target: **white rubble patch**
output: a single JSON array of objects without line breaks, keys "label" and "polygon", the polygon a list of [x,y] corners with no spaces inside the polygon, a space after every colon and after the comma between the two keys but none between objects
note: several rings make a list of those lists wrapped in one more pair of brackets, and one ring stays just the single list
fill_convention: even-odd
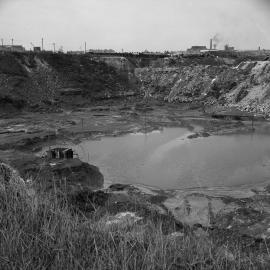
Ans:
[{"label": "white rubble patch", "polygon": [[[200,224],[207,227],[211,225],[211,216],[214,216],[226,208],[226,205],[220,199],[216,198],[209,198],[201,194],[192,194],[185,196],[178,194],[181,196],[176,196],[172,198],[168,199],[163,203],[165,206],[173,215],[177,220],[189,225]],[[229,209],[232,210],[234,209]]]},{"label": "white rubble patch", "polygon": [[32,70],[26,65],[22,64],[22,65],[28,73],[32,73]]},{"label": "white rubble patch", "polygon": [[241,63],[236,66],[231,68],[233,69],[237,69],[237,71],[240,67]]},{"label": "white rubble patch", "polygon": [[171,233],[168,237],[169,240],[174,240],[181,239],[185,236],[183,232],[175,232]]},{"label": "white rubble patch", "polygon": [[143,193],[148,195],[152,195],[154,196],[158,194],[149,187],[141,185],[133,185],[136,187]]},{"label": "white rubble patch", "polygon": [[35,57],[35,61],[38,67],[41,68],[47,69],[50,70],[48,63],[41,61],[39,58]]},{"label": "white rubble patch", "polygon": [[[253,61],[249,62],[243,62],[239,64],[238,69],[247,73],[245,79],[234,89],[226,94],[226,100],[229,107],[236,105],[240,110],[252,112],[256,114],[261,114],[266,116],[270,114],[270,107],[269,103],[270,91],[270,61]],[[247,92],[244,98],[237,102],[237,98],[242,91]]]},{"label": "white rubble patch", "polygon": [[48,164],[52,167],[58,165],[55,163],[50,163]]},{"label": "white rubble patch", "polygon": [[107,220],[105,224],[106,226],[117,225],[131,225],[143,219],[141,218],[143,217],[139,217],[135,214],[137,213],[129,212],[122,212],[120,213],[119,213],[113,217],[110,217],[108,221]]},{"label": "white rubble patch", "polygon": [[213,85],[214,84],[217,79],[217,78],[216,76],[213,80],[212,78],[211,85]]},{"label": "white rubble patch", "polygon": [[254,75],[258,76],[263,75],[263,73],[267,67],[268,65],[269,67],[269,62],[267,61],[260,61],[253,67],[252,71],[252,75]]}]

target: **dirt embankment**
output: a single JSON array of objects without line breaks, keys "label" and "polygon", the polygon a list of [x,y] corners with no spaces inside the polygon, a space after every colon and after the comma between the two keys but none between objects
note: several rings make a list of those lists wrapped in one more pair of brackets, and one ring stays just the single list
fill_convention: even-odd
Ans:
[{"label": "dirt embankment", "polygon": [[125,99],[137,96],[139,100],[146,98],[172,103],[197,103],[212,106],[220,105],[230,107],[234,106],[243,110],[270,115],[269,97],[270,87],[270,60],[265,60],[224,58],[212,56],[180,57],[176,58],[152,59],[117,57],[94,57],[90,55],[42,54],[10,54],[0,54],[0,107],[3,112],[22,109],[26,107],[32,110],[40,111],[57,110],[68,107],[70,108],[88,106],[99,101],[117,99]]},{"label": "dirt embankment", "polygon": [[229,107],[237,107],[242,110],[249,111],[256,113],[262,113],[266,115],[270,114],[269,98],[270,88],[270,61],[246,61],[232,64],[218,63],[213,62],[212,65],[200,63],[187,65],[186,63],[171,65],[155,68],[156,67],[140,68],[136,69],[135,73],[141,82],[141,89],[145,97],[157,99],[172,102],[186,102],[184,103],[198,102],[208,105],[221,105]]},{"label": "dirt embankment", "polygon": [[28,53],[26,54],[6,53],[0,55],[0,98],[1,110],[6,111],[20,109],[24,107],[40,110],[42,108],[56,108],[68,106],[85,105],[98,99],[115,98],[123,97],[127,93],[132,96],[136,93],[133,92],[135,81],[131,82],[127,72],[119,72],[114,68],[101,61],[94,61],[91,56],[81,55],[51,54],[34,54]]}]

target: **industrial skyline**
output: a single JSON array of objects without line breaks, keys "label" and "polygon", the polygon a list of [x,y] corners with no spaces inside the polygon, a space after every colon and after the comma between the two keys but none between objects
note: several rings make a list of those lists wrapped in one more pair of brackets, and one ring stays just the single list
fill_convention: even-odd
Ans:
[{"label": "industrial skyline", "polygon": [[[31,47],[27,46],[24,44],[14,44],[14,37],[10,41],[6,41],[2,38],[0,38],[1,44],[0,50],[4,48],[9,48],[22,47],[18,50],[22,52],[22,48],[27,51],[34,51],[39,52],[37,51],[68,52],[84,52],[84,53],[92,51],[93,52],[98,52],[105,51],[109,53],[120,52],[118,53],[129,52],[129,53],[136,52],[154,52],[158,53],[169,52],[190,52],[194,51],[194,47],[197,52],[208,50],[221,50],[232,51],[236,50],[234,46],[229,46],[232,44],[227,43],[222,47],[220,43],[215,36],[210,39],[210,43],[208,46],[204,45],[194,45],[189,48],[184,49],[186,50],[178,50],[172,51],[174,50],[167,49],[163,51],[149,51],[146,49],[142,51],[134,51],[126,50],[122,49],[118,51],[108,48],[103,49],[99,48],[87,48],[87,42],[83,42],[83,46],[80,46],[80,48],[73,50],[67,51],[69,50],[64,50],[64,46],[57,44],[54,42],[50,43],[50,47],[44,46],[44,38],[41,38],[39,43],[37,42],[30,42]],[[250,50],[256,51],[257,50],[264,50],[269,51],[269,49],[259,46],[255,49],[251,48],[246,49],[247,51]],[[237,51],[245,51],[240,49]]]},{"label": "industrial skyline", "polygon": [[270,39],[268,32],[270,25],[269,13],[270,3],[266,0],[203,0],[170,0],[166,1],[158,0],[137,1],[129,0],[79,0],[75,1],[53,0],[42,1],[30,0],[15,0],[11,1],[0,0],[0,37],[9,44],[14,37],[14,44],[24,44],[27,49],[31,48],[30,42],[37,46],[41,46],[41,37],[44,37],[44,47],[53,50],[53,42],[56,47],[64,46],[64,50],[84,50],[84,42],[87,42],[89,48],[109,48],[119,51],[143,51],[147,49],[151,51],[184,50],[194,45],[209,45],[209,37],[214,36],[218,37],[219,41],[218,47],[223,47],[227,43],[232,44],[238,49],[245,49],[270,48]]}]

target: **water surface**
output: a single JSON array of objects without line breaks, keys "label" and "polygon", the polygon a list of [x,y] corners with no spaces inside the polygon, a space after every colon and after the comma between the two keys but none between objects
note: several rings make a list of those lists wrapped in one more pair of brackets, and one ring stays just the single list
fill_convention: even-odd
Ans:
[{"label": "water surface", "polygon": [[142,184],[165,189],[178,189],[190,187],[214,187],[221,186],[230,187],[263,182],[268,181],[270,174],[270,135],[260,133],[219,136],[212,136],[207,138],[187,139],[187,135],[190,133],[187,129],[181,128],[167,128],[160,132],[154,132],[147,134],[130,134],[119,137],[106,137],[98,141],[86,141],[77,146],[77,151],[81,159],[99,167],[105,178],[105,181],[116,183],[125,183]]}]

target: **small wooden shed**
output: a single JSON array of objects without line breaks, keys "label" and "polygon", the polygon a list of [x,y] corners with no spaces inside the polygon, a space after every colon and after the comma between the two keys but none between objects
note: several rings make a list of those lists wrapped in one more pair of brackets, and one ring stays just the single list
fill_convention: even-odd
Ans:
[{"label": "small wooden shed", "polygon": [[57,147],[59,148],[54,148],[47,151],[46,152],[45,156],[49,159],[73,159],[74,155],[74,151],[70,148],[63,148]]}]

